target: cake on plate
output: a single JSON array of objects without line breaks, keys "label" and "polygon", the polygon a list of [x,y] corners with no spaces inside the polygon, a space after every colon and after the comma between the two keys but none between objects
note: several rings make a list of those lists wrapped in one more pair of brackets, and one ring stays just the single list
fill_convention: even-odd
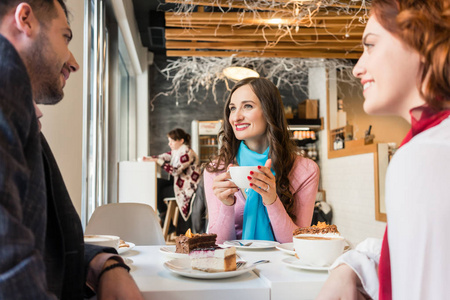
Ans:
[{"label": "cake on plate", "polygon": [[340,234],[338,230],[336,225],[328,225],[324,222],[319,222],[317,223],[319,224],[308,227],[297,228],[293,233],[294,236],[301,234],[313,234],[325,236],[339,236]]},{"label": "cake on plate", "polygon": [[193,249],[200,248],[212,248],[216,246],[216,242],[217,234],[209,234],[205,233],[201,234],[192,234],[189,228],[185,235],[181,235],[177,236],[175,241],[176,243],[176,253],[189,254]]},{"label": "cake on plate", "polygon": [[236,251],[235,247],[226,248],[214,247],[209,248],[198,248],[191,251],[189,255],[192,269],[200,270],[207,272],[219,272],[232,271],[236,270]]}]

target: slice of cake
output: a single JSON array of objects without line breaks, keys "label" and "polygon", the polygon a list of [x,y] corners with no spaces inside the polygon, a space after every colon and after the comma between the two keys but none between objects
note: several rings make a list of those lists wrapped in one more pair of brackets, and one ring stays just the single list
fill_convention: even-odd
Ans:
[{"label": "slice of cake", "polygon": [[212,248],[207,248],[195,249],[191,251],[189,255],[192,269],[200,270],[207,272],[219,272],[232,271],[236,270],[236,251],[235,247],[225,248],[216,247]]},{"label": "slice of cake", "polygon": [[339,236],[340,234],[338,230],[336,225],[328,225],[324,222],[319,222],[317,223],[319,224],[308,227],[297,228],[293,233],[294,236],[301,234],[315,234],[325,236]]},{"label": "slice of cake", "polygon": [[189,254],[193,249],[200,248],[211,248],[215,247],[217,235],[215,234],[209,234],[205,233],[201,234],[192,234],[189,228],[185,235],[180,235],[176,237],[176,253],[180,253]]}]

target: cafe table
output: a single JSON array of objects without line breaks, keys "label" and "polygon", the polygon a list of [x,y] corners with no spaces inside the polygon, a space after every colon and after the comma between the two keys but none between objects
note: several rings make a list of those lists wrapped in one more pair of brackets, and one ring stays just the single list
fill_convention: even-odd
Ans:
[{"label": "cafe table", "polygon": [[160,251],[161,246],[137,246],[123,254],[131,269],[130,273],[136,282],[145,299],[158,300],[186,299],[205,300],[255,299],[262,300],[284,300],[295,299],[300,300],[315,299],[328,276],[327,271],[319,271],[299,269],[287,265],[282,261],[291,260],[295,257],[273,248],[262,250],[237,250],[238,259],[245,260],[249,264],[262,259],[270,260],[270,263],[260,264],[253,270],[235,277],[223,279],[197,279],[185,277],[173,273],[164,266],[164,262],[173,259],[167,256]]}]

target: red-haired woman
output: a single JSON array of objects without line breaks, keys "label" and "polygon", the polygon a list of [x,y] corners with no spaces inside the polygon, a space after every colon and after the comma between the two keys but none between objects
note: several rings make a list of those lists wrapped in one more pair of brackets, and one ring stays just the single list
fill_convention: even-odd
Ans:
[{"label": "red-haired woman", "polygon": [[376,251],[378,246],[370,241],[343,255],[335,262],[329,278],[321,292],[319,299],[359,299],[366,296],[376,299],[447,299],[450,274],[450,240],[446,231],[450,208],[450,2],[446,0],[373,0],[371,14],[363,35],[364,52],[354,69],[353,74],[360,79],[364,89],[364,109],[369,114],[392,115],[401,116],[411,123],[411,128],[389,165],[386,180],[387,229],[381,247],[381,253]]}]

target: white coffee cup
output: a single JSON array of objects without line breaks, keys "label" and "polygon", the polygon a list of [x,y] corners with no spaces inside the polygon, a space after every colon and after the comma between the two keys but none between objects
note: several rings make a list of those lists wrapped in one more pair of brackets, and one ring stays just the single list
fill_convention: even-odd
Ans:
[{"label": "white coffee cup", "polygon": [[88,244],[92,244],[100,246],[109,247],[115,248],[117,251],[118,247],[119,249],[120,237],[111,235],[85,235],[84,238],[84,242]]},{"label": "white coffee cup", "polygon": [[257,166],[234,166],[229,168],[229,172],[231,177],[231,181],[235,183],[239,188],[244,189],[250,188],[249,181],[247,177],[250,176],[250,171],[262,173],[258,168]]},{"label": "white coffee cup", "polygon": [[344,251],[346,244],[346,240],[341,236],[329,236],[327,237],[310,234],[301,234],[293,237],[294,248],[297,255],[301,262],[307,265],[322,267],[331,265]]}]

